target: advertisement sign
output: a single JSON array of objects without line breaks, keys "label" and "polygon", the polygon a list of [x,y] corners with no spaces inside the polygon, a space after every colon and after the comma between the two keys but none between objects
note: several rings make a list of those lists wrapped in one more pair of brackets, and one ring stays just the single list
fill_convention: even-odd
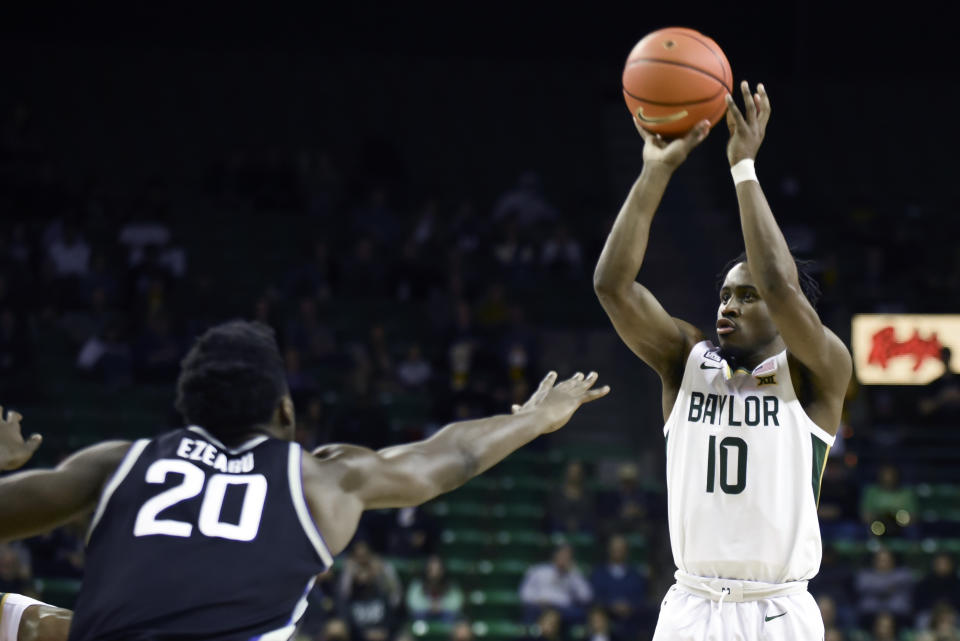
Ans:
[{"label": "advertisement sign", "polygon": [[942,347],[948,347],[951,351],[951,371],[960,372],[960,315],[888,314],[862,314],[853,316],[851,340],[856,377],[862,384],[889,385],[925,385],[942,375],[945,370],[941,357]]}]

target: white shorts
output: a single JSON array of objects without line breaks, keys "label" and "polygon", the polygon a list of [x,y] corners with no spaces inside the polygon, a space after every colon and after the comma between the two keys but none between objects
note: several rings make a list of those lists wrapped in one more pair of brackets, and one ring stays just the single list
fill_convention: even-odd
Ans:
[{"label": "white shorts", "polygon": [[806,591],[785,595],[740,602],[719,601],[692,593],[675,584],[668,591],[663,600],[653,641],[824,641],[824,627],[819,609],[813,597]]}]

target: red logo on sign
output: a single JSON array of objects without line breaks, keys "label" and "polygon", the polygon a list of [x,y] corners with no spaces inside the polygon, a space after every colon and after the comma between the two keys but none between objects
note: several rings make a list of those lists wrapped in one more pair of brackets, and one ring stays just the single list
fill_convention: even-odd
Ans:
[{"label": "red logo on sign", "polygon": [[869,364],[876,364],[885,369],[889,359],[900,356],[911,356],[915,358],[914,371],[918,370],[925,359],[930,358],[940,360],[940,353],[943,346],[940,342],[935,332],[927,339],[920,338],[919,331],[915,329],[911,338],[903,342],[897,342],[894,327],[886,327],[875,333],[872,338],[872,349],[868,360]]}]

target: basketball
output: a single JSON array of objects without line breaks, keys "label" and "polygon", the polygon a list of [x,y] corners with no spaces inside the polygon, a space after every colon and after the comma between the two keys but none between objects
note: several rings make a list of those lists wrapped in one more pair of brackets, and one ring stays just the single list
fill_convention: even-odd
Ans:
[{"label": "basketball", "polygon": [[623,72],[622,83],[625,101],[630,111],[644,128],[669,139],[682,136],[703,119],[708,119],[712,128],[726,112],[725,94],[732,91],[732,72],[725,54],[714,40],[692,29],[677,27],[659,29],[647,35],[636,44],[628,56]]}]

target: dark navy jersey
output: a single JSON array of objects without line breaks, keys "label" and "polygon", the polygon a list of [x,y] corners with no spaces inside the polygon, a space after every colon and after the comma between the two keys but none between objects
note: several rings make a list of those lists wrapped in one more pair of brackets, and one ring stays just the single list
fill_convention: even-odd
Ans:
[{"label": "dark navy jersey", "polygon": [[261,435],[236,448],[228,448],[201,428],[195,426],[170,432],[151,440],[137,440],[105,486],[88,534],[85,575],[71,626],[70,641],[189,641],[288,641],[306,608],[306,598],[315,576],[332,566],[332,558],[310,515],[302,489],[301,448],[297,444]]}]

